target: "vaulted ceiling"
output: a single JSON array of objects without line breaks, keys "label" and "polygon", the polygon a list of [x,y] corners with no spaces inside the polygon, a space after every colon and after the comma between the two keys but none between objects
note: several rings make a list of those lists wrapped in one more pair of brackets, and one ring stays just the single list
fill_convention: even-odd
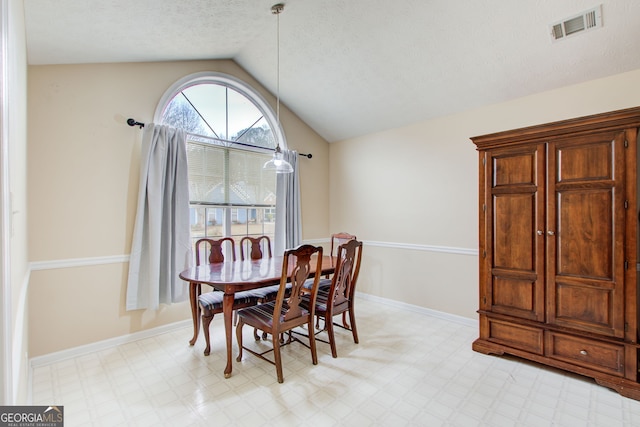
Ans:
[{"label": "vaulted ceiling", "polygon": [[[331,142],[383,130],[640,68],[640,0],[398,0],[284,0],[285,8],[280,17],[280,94],[282,102],[326,139]],[[215,59],[233,59],[275,94],[277,77],[277,17],[270,12],[275,0],[24,0],[29,65]],[[552,42],[549,25],[576,15],[602,4],[602,27]]]}]

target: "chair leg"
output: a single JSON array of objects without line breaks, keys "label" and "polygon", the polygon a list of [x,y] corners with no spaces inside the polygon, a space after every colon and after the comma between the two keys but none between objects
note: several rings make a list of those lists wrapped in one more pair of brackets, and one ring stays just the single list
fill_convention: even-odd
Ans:
[{"label": "chair leg", "polygon": [[205,338],[206,346],[204,351],[204,355],[207,356],[210,354],[210,338],[209,327],[214,315],[209,315],[204,314],[202,315],[203,333]]},{"label": "chair leg", "polygon": [[236,335],[239,352],[236,361],[239,362],[242,360],[243,350],[242,330],[244,323],[243,319],[241,317],[236,327]]},{"label": "chair leg", "polygon": [[343,327],[346,329],[350,329],[350,327],[348,323],[347,322],[346,312],[344,312],[342,313],[342,317]]},{"label": "chair leg", "polygon": [[281,355],[280,348],[280,334],[272,334],[272,342],[274,354],[274,359],[276,367],[277,378],[279,383],[283,383],[284,380],[283,375]]},{"label": "chair leg", "polygon": [[332,319],[329,319],[325,318],[325,328],[327,331],[330,346],[332,355],[333,358],[337,358],[337,352],[334,333],[334,329]]},{"label": "chair leg", "polygon": [[349,317],[351,325],[351,330],[353,335],[354,343],[359,343],[355,318],[354,306],[351,306],[348,311],[349,313]]},{"label": "chair leg", "polygon": [[313,365],[317,365],[318,364],[315,335],[313,332],[313,319],[314,318],[310,317],[308,322],[309,334],[308,332],[309,340],[309,345],[311,352]]}]

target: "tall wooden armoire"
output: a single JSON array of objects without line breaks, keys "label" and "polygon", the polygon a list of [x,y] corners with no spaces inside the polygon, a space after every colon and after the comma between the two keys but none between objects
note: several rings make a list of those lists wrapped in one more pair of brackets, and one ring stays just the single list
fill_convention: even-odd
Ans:
[{"label": "tall wooden armoire", "polygon": [[479,337],[473,344],[473,350],[487,354],[509,354],[590,377],[625,396],[640,400],[638,284],[636,270],[638,251],[637,161],[640,107],[470,138],[479,152]]}]

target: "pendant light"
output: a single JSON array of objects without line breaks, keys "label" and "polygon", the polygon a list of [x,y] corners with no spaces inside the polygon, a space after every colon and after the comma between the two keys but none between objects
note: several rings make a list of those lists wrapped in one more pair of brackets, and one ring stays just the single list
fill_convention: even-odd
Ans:
[{"label": "pendant light", "polygon": [[[280,80],[280,31],[279,16],[284,8],[284,4],[280,3],[273,6],[272,5],[271,12],[277,16],[277,79],[276,94],[277,98],[276,107],[276,111],[277,125],[280,126],[280,96],[279,92]],[[264,164],[263,169],[275,170],[277,174],[286,173],[292,173],[293,171],[291,164],[284,159],[281,149],[279,145],[279,141],[276,140],[276,149],[275,147],[273,158]]]}]

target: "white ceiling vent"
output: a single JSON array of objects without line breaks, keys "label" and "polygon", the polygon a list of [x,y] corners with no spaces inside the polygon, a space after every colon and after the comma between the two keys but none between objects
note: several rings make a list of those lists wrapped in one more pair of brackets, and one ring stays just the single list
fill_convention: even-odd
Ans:
[{"label": "white ceiling vent", "polygon": [[563,40],[570,36],[580,34],[593,29],[600,28],[602,25],[602,4],[578,15],[571,17],[550,25],[550,30],[552,41],[556,41]]}]

